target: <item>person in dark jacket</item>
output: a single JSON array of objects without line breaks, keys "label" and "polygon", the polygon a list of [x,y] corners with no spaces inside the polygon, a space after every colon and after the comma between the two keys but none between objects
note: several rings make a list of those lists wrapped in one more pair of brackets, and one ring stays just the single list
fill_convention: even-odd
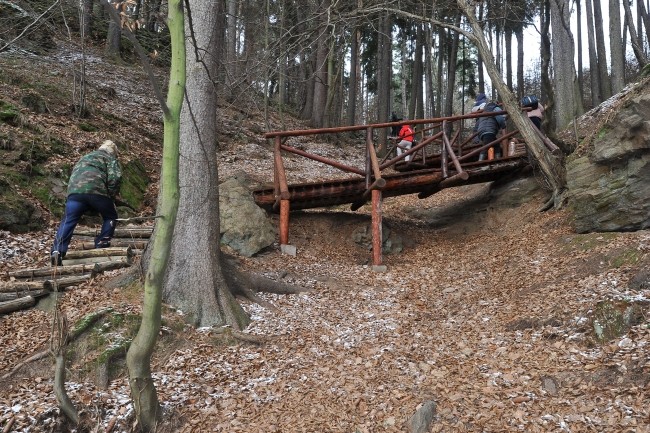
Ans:
[{"label": "person in dark jacket", "polygon": [[[495,115],[497,116],[482,117],[478,118],[475,127],[481,142],[485,145],[496,140],[501,130],[506,128],[505,115]],[[487,102],[483,108],[483,112],[502,112],[501,108],[494,102]],[[494,158],[501,158],[502,154],[500,143],[497,143],[493,146],[494,150]],[[483,150],[479,156],[479,161],[487,159],[487,150]]]},{"label": "person in dark jacket", "polygon": [[98,149],[83,156],[75,165],[69,180],[65,210],[51,250],[51,265],[60,265],[65,256],[75,228],[82,215],[88,211],[94,211],[101,214],[103,221],[101,232],[95,239],[95,248],[105,248],[109,246],[115,230],[118,216],[114,200],[119,192],[122,174],[118,158],[118,149],[114,142],[106,139]]}]

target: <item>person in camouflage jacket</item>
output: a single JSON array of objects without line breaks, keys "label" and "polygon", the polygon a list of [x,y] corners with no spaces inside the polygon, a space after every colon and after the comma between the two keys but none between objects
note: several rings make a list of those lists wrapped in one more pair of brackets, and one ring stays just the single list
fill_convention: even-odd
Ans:
[{"label": "person in camouflage jacket", "polygon": [[103,221],[101,232],[95,239],[95,248],[105,248],[109,246],[115,230],[118,216],[114,200],[119,192],[122,174],[120,165],[117,157],[118,151],[114,142],[107,140],[100,145],[99,149],[83,156],[75,165],[69,180],[65,210],[55,238],[51,253],[51,265],[61,265],[62,260],[65,256],[75,228],[82,215],[88,211],[94,211],[101,214]]}]

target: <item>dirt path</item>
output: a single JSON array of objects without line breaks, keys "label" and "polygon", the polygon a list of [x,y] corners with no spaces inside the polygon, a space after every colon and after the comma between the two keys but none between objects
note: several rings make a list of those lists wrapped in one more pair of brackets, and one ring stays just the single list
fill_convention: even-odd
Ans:
[{"label": "dirt path", "polygon": [[[439,228],[408,216],[458,199],[460,192],[452,190],[422,203],[412,196],[387,200],[385,217],[410,244],[400,255],[385,256],[388,273],[373,273],[366,264],[370,253],[350,241],[349,233],[360,224],[359,217],[319,212],[297,214],[292,218],[291,241],[299,249],[298,257],[282,256],[275,250],[242,262],[247,269],[316,289],[312,293],[295,296],[265,296],[280,309],[277,313],[248,304],[254,320],[248,332],[267,338],[264,345],[214,345],[220,340],[208,330],[172,330],[176,343],[162,343],[154,368],[160,397],[166,409],[181,415],[178,431],[263,432],[354,432],[404,431],[404,424],[422,403],[431,399],[438,407],[431,431],[597,431],[602,432],[649,431],[647,324],[636,325],[628,334],[602,346],[592,344],[589,315],[598,300],[632,295],[626,285],[640,261],[648,263],[650,232],[608,235],[572,235],[566,212],[536,213],[536,201],[515,209],[488,209]],[[54,423],[55,403],[51,394],[50,364],[43,362],[6,380],[0,398],[0,417],[14,416],[22,431],[45,431]],[[125,377],[114,379],[107,390],[99,390],[86,379],[81,383],[80,365],[73,365],[68,389],[74,402],[93,413],[95,405],[106,411],[101,417],[105,425],[117,417],[118,431],[127,431],[131,410]],[[0,319],[4,350],[0,363],[4,371],[48,341],[47,313],[34,310]],[[138,311],[137,294],[88,286],[65,298],[65,307],[72,319],[92,307],[111,304],[119,311]],[[632,250],[640,251],[636,264],[613,265],[618,254]],[[462,194],[484,194],[485,186]],[[633,294],[646,299],[647,290]]]}]

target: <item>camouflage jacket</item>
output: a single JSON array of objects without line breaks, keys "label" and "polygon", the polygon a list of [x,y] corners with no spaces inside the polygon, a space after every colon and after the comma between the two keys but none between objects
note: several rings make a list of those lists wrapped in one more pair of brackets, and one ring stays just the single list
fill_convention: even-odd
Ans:
[{"label": "camouflage jacket", "polygon": [[120,164],[115,156],[103,150],[97,150],[83,156],[75,165],[69,180],[67,194],[97,194],[114,198],[119,192],[122,174]]}]

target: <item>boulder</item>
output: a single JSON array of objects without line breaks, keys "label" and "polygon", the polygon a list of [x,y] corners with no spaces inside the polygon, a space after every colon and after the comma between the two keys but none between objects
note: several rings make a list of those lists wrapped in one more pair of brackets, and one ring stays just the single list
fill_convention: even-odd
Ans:
[{"label": "boulder", "polygon": [[571,159],[567,164],[567,185],[569,190],[570,206],[573,212],[575,229],[578,233],[610,231],[632,231],[650,228],[650,93],[645,93],[628,99],[609,122],[605,124],[593,143],[592,149],[584,155]]},{"label": "boulder", "polygon": [[221,243],[229,246],[242,255],[248,257],[273,244],[276,239],[276,230],[265,211],[255,204],[252,193],[247,186],[251,184],[245,175],[241,174],[231,178],[220,184],[219,189]]}]

